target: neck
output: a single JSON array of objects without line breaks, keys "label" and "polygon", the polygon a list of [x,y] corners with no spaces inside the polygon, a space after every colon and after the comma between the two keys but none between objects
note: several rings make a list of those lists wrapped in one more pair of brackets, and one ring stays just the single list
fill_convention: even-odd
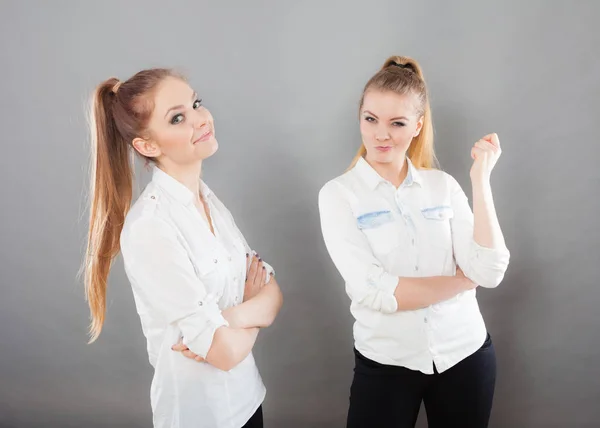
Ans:
[{"label": "neck", "polygon": [[200,180],[202,169],[202,162],[197,163],[184,166],[178,165],[160,164],[159,168],[184,185],[195,195],[195,202],[200,202]]},{"label": "neck", "polygon": [[405,154],[396,161],[386,163],[382,163],[370,160],[367,156],[365,159],[374,170],[383,178],[391,183],[397,188],[403,183],[408,174],[408,165]]}]

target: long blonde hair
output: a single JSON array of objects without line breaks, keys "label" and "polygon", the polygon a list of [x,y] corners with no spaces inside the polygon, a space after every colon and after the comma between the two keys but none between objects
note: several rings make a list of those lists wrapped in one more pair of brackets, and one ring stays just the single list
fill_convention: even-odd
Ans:
[{"label": "long blonde hair", "polygon": [[[408,150],[407,155],[416,168],[429,169],[437,167],[437,161],[435,156],[433,143],[434,139],[431,113],[426,84],[421,68],[417,61],[411,58],[403,56],[392,56],[386,60],[380,70],[368,81],[363,90],[360,102],[359,111],[363,106],[365,95],[369,90],[384,91],[391,91],[401,95],[414,92],[419,101],[418,114],[423,117],[423,126],[418,136],[413,139]],[[353,168],[361,157],[366,155],[366,147],[362,143],[349,168]]]},{"label": "long blonde hair", "polygon": [[105,318],[107,281],[113,260],[120,251],[120,236],[126,216],[131,206],[133,189],[133,168],[132,143],[135,138],[145,136],[148,122],[154,107],[152,95],[160,82],[168,76],[183,78],[170,69],[148,69],[140,72],[124,82],[111,78],[98,85],[93,95],[90,116],[92,151],[90,189],[90,215],[87,248],[83,267],[86,296],[91,314],[91,323],[89,329],[90,343],[95,341],[100,334]]}]

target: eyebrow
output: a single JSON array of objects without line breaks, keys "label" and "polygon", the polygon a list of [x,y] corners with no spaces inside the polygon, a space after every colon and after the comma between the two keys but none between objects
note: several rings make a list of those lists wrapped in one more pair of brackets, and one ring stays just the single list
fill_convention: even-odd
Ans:
[{"label": "eyebrow", "polygon": [[[166,112],[165,117],[166,118],[171,111],[184,108],[186,106],[182,105],[178,105],[173,107],[172,107]],[[191,99],[194,100],[197,98],[197,94],[195,91],[192,95]]]},{"label": "eyebrow", "polygon": [[[404,116],[400,116],[400,117],[391,118],[390,121],[392,121],[400,119],[404,120],[408,120],[408,118]],[[364,113],[368,114],[378,119],[378,116],[371,112],[367,110],[365,110]]]}]

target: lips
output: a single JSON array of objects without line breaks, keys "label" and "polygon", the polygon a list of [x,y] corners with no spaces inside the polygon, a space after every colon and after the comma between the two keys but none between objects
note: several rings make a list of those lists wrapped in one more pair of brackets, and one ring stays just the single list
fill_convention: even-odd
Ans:
[{"label": "lips", "polygon": [[392,146],[378,146],[375,148],[379,151],[384,152],[390,151],[392,148]]},{"label": "lips", "polygon": [[212,137],[213,133],[213,131],[211,130],[202,135],[196,140],[192,143],[195,144],[199,142],[203,142],[206,141]]}]

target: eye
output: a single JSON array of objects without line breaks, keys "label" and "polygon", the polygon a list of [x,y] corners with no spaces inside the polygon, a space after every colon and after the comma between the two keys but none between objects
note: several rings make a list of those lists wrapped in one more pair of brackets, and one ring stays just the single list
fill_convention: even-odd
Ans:
[{"label": "eye", "polygon": [[171,119],[170,123],[174,125],[178,124],[183,122],[184,118],[185,118],[183,114],[179,113],[181,114],[177,114]]},{"label": "eye", "polygon": [[193,108],[196,109],[200,108],[202,105],[202,99],[199,99],[195,100],[193,104]]},{"label": "eye", "polygon": [[376,121],[375,118],[374,118],[370,116],[365,116],[365,120],[368,122],[371,122],[372,123]]},{"label": "eye", "polygon": [[402,127],[406,126],[406,124],[402,122],[393,122],[392,124],[393,126]]}]

